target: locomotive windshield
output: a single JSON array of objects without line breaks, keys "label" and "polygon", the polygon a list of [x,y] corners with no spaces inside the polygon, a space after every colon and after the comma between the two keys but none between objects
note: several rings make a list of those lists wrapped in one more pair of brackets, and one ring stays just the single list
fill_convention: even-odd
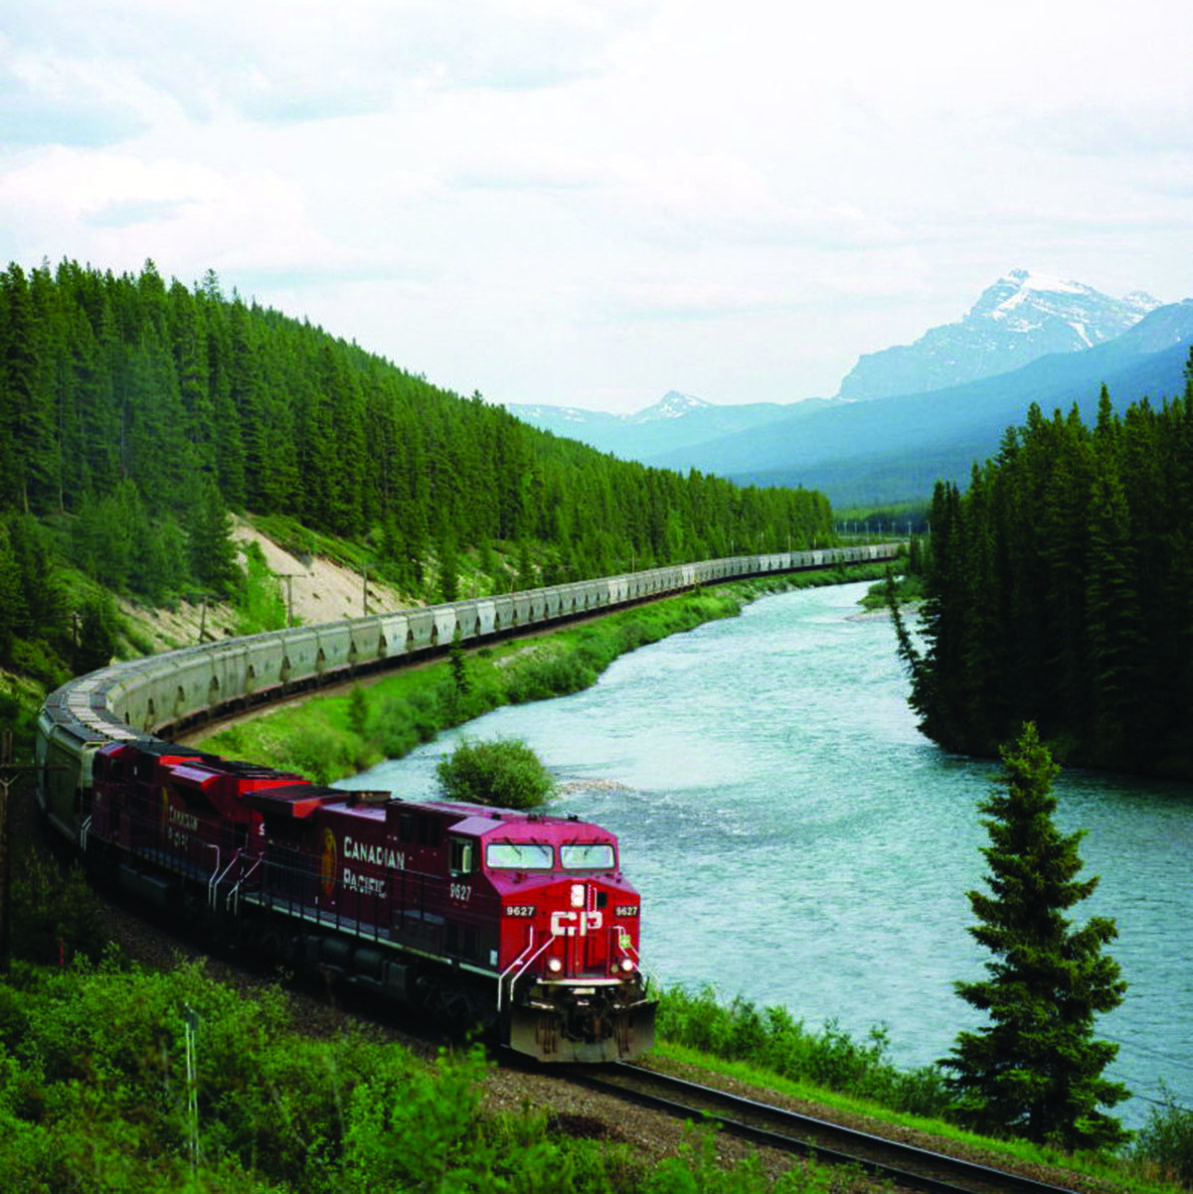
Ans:
[{"label": "locomotive windshield", "polygon": [[587,843],[581,844],[561,845],[560,850],[562,868],[572,870],[609,870],[614,868],[614,849],[612,843]]},{"label": "locomotive windshield", "polygon": [[553,865],[553,850],[551,844],[506,842],[491,842],[486,845],[485,858],[486,866],[491,869],[542,870],[551,870]]}]

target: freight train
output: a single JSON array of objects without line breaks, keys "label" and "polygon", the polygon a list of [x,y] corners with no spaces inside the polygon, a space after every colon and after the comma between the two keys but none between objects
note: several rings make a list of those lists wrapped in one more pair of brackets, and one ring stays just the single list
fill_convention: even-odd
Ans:
[{"label": "freight train", "polygon": [[719,580],[893,558],[893,544],[715,560],[226,640],[111,666],[67,683],[47,698],[38,720],[38,803],[50,826],[84,856],[90,873],[218,941],[294,968],[312,967],[385,997],[489,1028],[510,1048],[544,1061],[594,1062],[638,1057],[653,1043],[654,1009],[640,963],[640,896],[622,873],[617,838],[596,825],[569,818],[445,802],[406,802],[389,795],[316,786],[298,775],[226,760],[169,741],[201,720],[392,666],[458,642],[479,643]]}]

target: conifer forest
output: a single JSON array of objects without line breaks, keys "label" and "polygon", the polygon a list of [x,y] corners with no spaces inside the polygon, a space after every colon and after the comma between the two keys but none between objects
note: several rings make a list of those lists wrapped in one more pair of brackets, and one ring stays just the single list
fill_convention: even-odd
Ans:
[{"label": "conifer forest", "polygon": [[529,427],[476,394],[464,399],[309,324],[223,293],[213,272],[192,288],[162,278],[151,261],[134,277],[67,262],[26,271],[14,263],[0,276],[0,598],[0,646],[64,615],[45,581],[54,551],[110,589],[159,603],[189,589],[222,593],[234,578],[227,511],[286,516],[309,528],[374,546],[378,573],[418,599],[439,599],[427,562],[454,561],[464,550],[523,564],[521,569],[490,566],[495,585],[524,587],[736,552],[797,549],[832,538],[831,510],[822,495],[801,490],[744,488],[692,471],[687,476],[626,462]]},{"label": "conifer forest", "polygon": [[952,483],[938,483],[932,504],[930,549],[926,552],[923,652],[903,635],[903,651],[912,672],[912,700],[926,734],[946,749],[990,756],[1027,721],[1035,722],[1059,759],[1070,764],[1173,776],[1193,775],[1189,712],[1193,704],[1193,581],[1189,513],[1193,506],[1193,358],[1183,396],[1154,405],[1145,399],[1117,414],[1104,387],[1095,427],[1085,426],[1076,411],[1046,417],[1033,405],[1024,426],[1006,431],[999,453],[974,471],[964,494]]}]

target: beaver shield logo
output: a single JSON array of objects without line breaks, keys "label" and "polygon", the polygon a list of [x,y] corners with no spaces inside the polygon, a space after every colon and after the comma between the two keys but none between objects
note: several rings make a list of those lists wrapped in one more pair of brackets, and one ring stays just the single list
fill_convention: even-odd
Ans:
[{"label": "beaver shield logo", "polygon": [[330,828],[325,828],[322,837],[322,851],[320,863],[320,878],[323,894],[330,900],[334,895],[338,857],[335,835]]}]

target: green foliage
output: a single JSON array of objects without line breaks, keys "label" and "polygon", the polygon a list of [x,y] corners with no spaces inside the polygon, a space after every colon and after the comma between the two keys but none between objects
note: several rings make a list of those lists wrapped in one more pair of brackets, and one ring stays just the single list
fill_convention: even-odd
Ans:
[{"label": "green foliage", "polygon": [[1187,1189],[1193,1189],[1193,1111],[1176,1104],[1170,1092],[1165,1088],[1163,1105],[1149,1109],[1147,1122],[1137,1134],[1133,1147],[1133,1156],[1138,1160],[1158,1170],[1163,1179],[1175,1182]]},{"label": "green foliage", "polygon": [[369,703],[364,691],[359,685],[354,685],[349,698],[349,708],[348,719],[351,729],[357,734],[363,736],[367,728],[369,712]]},{"label": "green foliage", "polygon": [[774,1178],[765,1171],[756,1153],[732,1167],[726,1167],[719,1153],[716,1133],[711,1128],[687,1125],[685,1138],[673,1156],[666,1157],[647,1174],[641,1188],[643,1194],[808,1194],[838,1190],[840,1174],[818,1168],[814,1160],[803,1166],[793,1166]]},{"label": "green foliage", "polygon": [[67,596],[56,565],[49,535],[33,516],[26,513],[12,513],[0,518],[0,664],[8,664],[40,679],[61,683],[69,673],[65,659],[69,657],[68,607]]},{"label": "green foliage", "polygon": [[443,795],[448,799],[512,809],[536,808],[546,802],[554,793],[554,780],[532,749],[523,740],[501,739],[487,742],[462,741],[449,756],[442,758],[437,766],[437,776]]},{"label": "green foliage", "polygon": [[356,760],[352,742],[336,728],[316,725],[306,727],[303,733],[288,737],[288,749],[276,765],[285,770],[294,770],[318,784],[330,784],[338,777],[356,770]]},{"label": "green foliage", "polygon": [[[615,1194],[644,1188],[648,1175],[623,1146],[567,1138],[541,1113],[493,1115],[484,1111],[482,1085],[488,1066],[479,1048],[456,1054],[442,1052],[430,1066],[367,1031],[347,1030],[319,1040],[296,1031],[290,1005],[277,990],[225,987],[211,980],[200,965],[183,965],[169,974],[123,966],[115,955],[99,966],[27,974],[22,986],[0,984],[0,1189],[35,1192],[140,1190],[155,1194],[177,1191],[270,1194],[301,1190],[315,1194],[414,1189],[457,1191],[535,1190],[543,1194]],[[741,1185],[715,1169],[706,1149],[700,1157],[684,1156],[670,1168],[683,1189],[758,1190],[754,1173]],[[192,1173],[186,1023],[192,1019],[198,1150]]]},{"label": "green foliage", "polygon": [[218,597],[227,597],[240,577],[236,561],[236,550],[231,533],[231,521],[217,485],[210,476],[203,476],[199,488],[199,497],[194,507],[194,515],[190,530],[189,545],[191,573],[199,584]]},{"label": "green foliage", "polygon": [[744,1061],[794,1081],[805,1082],[878,1102],[890,1108],[920,1115],[940,1115],[949,1105],[942,1073],[933,1066],[900,1072],[886,1057],[889,1041],[885,1028],[872,1028],[867,1042],[856,1041],[831,1020],[820,1034],[808,1030],[782,1006],[771,1006],[759,1011],[755,1004],[739,997],[724,1005],[710,987],[693,994],[674,987],[661,995],[656,1030],[660,1039],[682,1044],[725,1059]]},{"label": "green foliage", "polygon": [[1116,1147],[1130,1137],[1118,1121],[1099,1111],[1129,1097],[1126,1088],[1101,1076],[1117,1052],[1117,1045],[1093,1039],[1094,1017],[1120,1005],[1126,988],[1118,965],[1101,951],[1118,933],[1113,921],[1099,916],[1075,930],[1063,912],[1093,893],[1098,879],[1076,880],[1082,864],[1077,850],[1083,834],[1061,835],[1052,819],[1057,805],[1050,785],[1059,769],[1029,722],[1016,743],[1003,749],[1003,773],[982,807],[991,844],[982,850],[991,871],[987,879],[991,894],[969,892],[969,900],[979,923],[969,931],[993,956],[984,981],[957,983],[958,995],[985,1014],[989,1023],[977,1032],[961,1032],[950,1056],[941,1063],[953,1072],[948,1084],[958,1100],[957,1118],[985,1134],[1010,1134],[1071,1150]]},{"label": "green foliage", "polygon": [[245,564],[244,574],[240,576],[236,606],[238,614],[237,633],[248,634],[284,628],[288,625],[288,612],[280,581],[269,569],[260,545],[254,541],[244,546]]},{"label": "green foliage", "polygon": [[1193,777],[1193,751],[1184,712],[1193,702],[1193,557],[1189,549],[1189,512],[1193,489],[1193,353],[1184,395],[1155,408],[1146,399],[1116,415],[1104,389],[1095,428],[1084,426],[1076,409],[1047,418],[1033,405],[1024,427],[1008,429],[997,456],[974,471],[964,496],[954,484],[938,484],[932,505],[930,550],[924,555],[923,653],[911,654],[912,702],[924,733],[948,749],[990,755],[1025,721],[1035,721],[1046,740],[1064,746],[1063,762],[1121,770]]},{"label": "green foliage", "polygon": [[118,618],[114,601],[106,594],[99,594],[89,599],[84,605],[78,631],[78,642],[74,652],[73,669],[76,674],[84,674],[107,666],[115,653],[118,639]]},{"label": "green foliage", "polygon": [[98,903],[78,865],[65,869],[58,862],[32,850],[26,850],[13,857],[11,884],[11,948],[13,956],[35,963],[54,964],[81,955],[97,959],[107,943],[107,933],[100,914]]},{"label": "green foliage", "polygon": [[222,295],[218,285],[167,284],[149,261],[137,276],[107,274],[67,261],[26,274],[14,264],[0,279],[0,510],[73,523],[72,548],[77,564],[110,587],[158,601],[189,586],[223,594],[235,587],[226,510],[248,508],[258,517],[292,520],[317,532],[376,543],[376,565],[410,592],[423,592],[425,561],[437,555],[436,595],[449,599],[458,590],[466,554],[479,548],[479,570],[509,584],[489,545],[503,545],[523,586],[719,554],[747,542],[753,550],[778,550],[832,540],[832,514],[823,496],[801,490],[742,487],[694,472],[686,476],[622,461],[526,426],[498,406],[448,393],[312,326]]},{"label": "green foliage", "polygon": [[[12,690],[0,684],[0,730],[11,731],[13,738],[13,758],[32,758],[37,719],[44,692],[30,680],[20,684],[14,682]],[[4,682],[14,681],[12,677],[1,677]],[[20,787],[13,787],[13,793],[20,793]]]}]

